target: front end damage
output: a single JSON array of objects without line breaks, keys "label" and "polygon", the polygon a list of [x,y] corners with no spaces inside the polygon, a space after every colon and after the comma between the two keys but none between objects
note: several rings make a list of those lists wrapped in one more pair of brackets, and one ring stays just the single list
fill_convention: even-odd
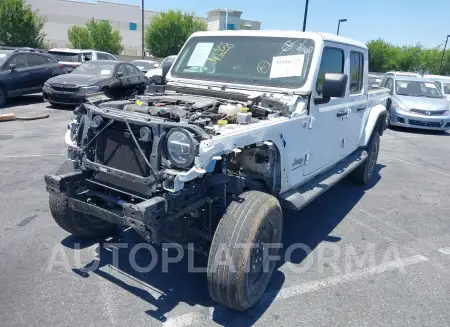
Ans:
[{"label": "front end damage", "polygon": [[[259,190],[276,195],[280,188],[280,156],[277,148],[273,143],[235,133],[247,129],[249,134],[262,123],[286,119],[271,109],[264,110],[260,102],[256,105],[252,120],[243,125],[238,124],[233,117],[218,112],[218,107],[231,104],[221,99],[178,95],[180,96],[144,96],[132,101],[126,100],[82,105],[75,110],[76,118],[69,126],[65,139],[68,146],[68,156],[76,170],[66,174],[45,176],[47,191],[54,194],[65,194],[68,198],[69,206],[72,210],[97,217],[109,222],[132,227],[149,242],[160,243],[165,241],[183,244],[194,243],[199,251],[206,252],[219,222],[230,200],[247,190]],[[236,105],[252,109],[252,103],[232,103]],[[219,126],[218,121],[232,121],[226,126]],[[239,138],[246,139],[248,144],[241,144]],[[234,141],[224,141],[225,137]]]}]

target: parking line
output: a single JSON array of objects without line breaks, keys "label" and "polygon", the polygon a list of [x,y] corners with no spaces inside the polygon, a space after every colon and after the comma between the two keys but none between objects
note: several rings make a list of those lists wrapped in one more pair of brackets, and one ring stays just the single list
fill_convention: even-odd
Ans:
[{"label": "parking line", "polygon": [[[294,286],[285,287],[278,291],[271,292],[264,294],[260,302],[261,303],[270,303],[277,300],[284,299],[288,299],[299,295],[316,291],[341,284],[366,278],[375,275],[404,268],[405,267],[430,260],[426,257],[421,255],[415,255],[410,257],[384,263],[376,267],[359,269],[343,275],[331,276],[321,280],[317,280]],[[188,313],[180,316],[167,319],[163,324],[164,327],[185,327],[194,325],[197,321],[204,321],[213,315],[215,308],[211,308],[209,315],[204,314],[197,312]]]},{"label": "parking line", "polygon": [[443,254],[450,255],[450,247],[448,247],[444,248],[438,249],[439,252]]},{"label": "parking line", "polygon": [[0,159],[17,158],[22,158],[35,157],[39,157],[56,156],[63,156],[67,155],[66,153],[64,154],[42,154],[24,155],[15,155],[5,156],[1,156]]}]

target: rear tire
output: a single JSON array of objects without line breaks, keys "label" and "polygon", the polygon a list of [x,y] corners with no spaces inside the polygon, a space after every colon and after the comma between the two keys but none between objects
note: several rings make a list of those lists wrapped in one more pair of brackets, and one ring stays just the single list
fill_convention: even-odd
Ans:
[{"label": "rear tire", "polygon": [[278,254],[279,248],[270,247],[271,244],[280,244],[281,240],[283,216],[279,202],[274,196],[258,191],[249,191],[242,194],[230,204],[219,223],[214,236],[209,254],[207,275],[209,294],[215,301],[224,306],[237,311],[245,311],[259,301],[263,294],[269,281],[275,266],[275,260],[268,260],[269,255],[274,256]]},{"label": "rear tire", "polygon": [[368,156],[364,163],[358,167],[352,172],[351,176],[354,182],[360,185],[367,185],[370,181],[372,179],[374,168],[376,164],[378,156],[379,151],[380,139],[380,135],[378,131],[379,130],[375,130],[369,144],[366,149]]},{"label": "rear tire", "polygon": [[[68,197],[62,193],[50,193],[49,200],[50,211],[56,223],[62,228],[73,235],[84,238],[92,238],[110,235],[114,232],[116,225],[103,220],[91,215],[84,214],[73,210],[68,206]],[[66,160],[56,173],[57,175],[69,173],[75,170],[72,162]]]}]

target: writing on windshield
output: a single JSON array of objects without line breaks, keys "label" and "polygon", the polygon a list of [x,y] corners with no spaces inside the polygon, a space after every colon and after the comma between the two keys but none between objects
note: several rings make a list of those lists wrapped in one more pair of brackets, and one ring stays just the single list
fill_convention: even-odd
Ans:
[{"label": "writing on windshield", "polygon": [[177,77],[218,82],[277,87],[294,88],[300,88],[306,82],[314,50],[314,41],[310,39],[298,39],[273,37],[231,36],[210,36],[206,37],[197,37],[190,39],[185,47],[179,55],[176,63],[171,72],[172,76]]}]

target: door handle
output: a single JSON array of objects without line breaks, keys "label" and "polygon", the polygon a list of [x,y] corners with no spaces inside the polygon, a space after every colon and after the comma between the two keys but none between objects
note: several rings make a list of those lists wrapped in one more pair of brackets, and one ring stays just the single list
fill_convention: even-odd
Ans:
[{"label": "door handle", "polygon": [[362,107],[357,107],[357,112],[358,112],[362,111],[366,109],[366,106],[360,106]]},{"label": "door handle", "polygon": [[348,114],[348,112],[346,111],[340,111],[342,112],[338,112],[336,115],[337,117],[341,117],[349,115]]}]

